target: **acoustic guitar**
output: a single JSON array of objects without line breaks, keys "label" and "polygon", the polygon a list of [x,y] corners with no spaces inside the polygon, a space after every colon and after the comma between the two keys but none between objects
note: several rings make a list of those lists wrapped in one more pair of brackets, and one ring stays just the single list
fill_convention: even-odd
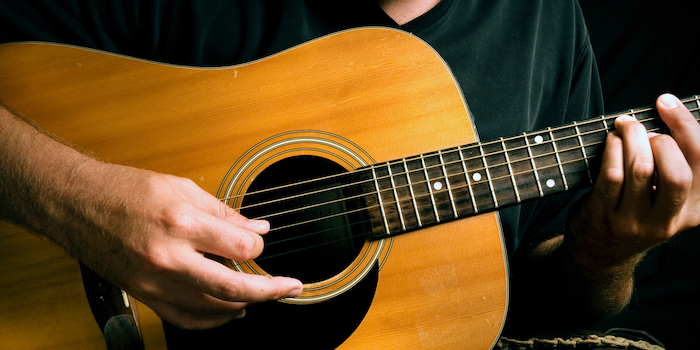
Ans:
[{"label": "acoustic guitar", "polygon": [[[232,331],[269,343],[280,337],[314,348],[367,349],[492,349],[501,331],[508,301],[508,272],[496,209],[593,183],[605,133],[611,130],[614,115],[488,142],[478,142],[461,92],[443,60],[427,45],[412,35],[391,29],[367,28],[347,31],[325,37],[253,63],[223,68],[196,68],[167,65],[63,45],[28,43],[0,45],[0,98],[44,128],[108,161],[186,177],[249,217],[268,219],[272,225],[262,256],[252,261],[233,261],[211,257],[243,273],[296,276],[305,283],[300,297],[251,306],[247,316],[232,327]],[[53,245],[9,223],[0,224],[0,349],[104,349],[103,337],[90,312],[77,263]],[[135,303],[146,350],[166,347],[160,319],[143,304]],[[664,127],[650,109],[631,111],[651,129]],[[696,98],[685,101],[698,114]]]}]

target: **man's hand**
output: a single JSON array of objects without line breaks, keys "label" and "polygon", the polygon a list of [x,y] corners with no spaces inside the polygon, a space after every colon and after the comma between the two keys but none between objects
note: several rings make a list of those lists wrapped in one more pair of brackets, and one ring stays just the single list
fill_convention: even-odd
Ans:
[{"label": "man's hand", "polygon": [[575,204],[570,211],[567,227],[560,250],[560,259],[564,259],[562,265],[574,280],[570,292],[578,294],[579,302],[593,310],[597,317],[609,316],[618,312],[627,305],[632,293],[634,268],[648,250],[682,231],[700,224],[700,126],[693,116],[674,95],[665,94],[657,100],[657,108],[661,117],[673,132],[673,137],[661,134],[647,133],[643,125],[629,116],[618,117],[615,122],[616,131],[608,135],[601,166],[601,171],[591,192]]},{"label": "man's hand", "polygon": [[49,137],[20,116],[0,107],[0,219],[9,219],[51,239],[89,267],[149,306],[164,319],[182,328],[212,328],[244,315],[246,304],[299,295],[303,286],[298,280],[281,277],[270,278],[236,272],[204,256],[209,253],[237,260],[256,258],[263,250],[262,235],[270,229],[266,221],[250,221],[197,186],[189,180],[129,167],[105,163],[92,159]]},{"label": "man's hand", "polygon": [[574,212],[569,227],[576,246],[575,252],[588,264],[600,265],[607,264],[614,265],[631,259],[638,260],[646,251],[682,231],[700,224],[700,126],[692,115],[674,95],[664,94],[656,101],[660,116],[673,132],[673,137],[661,134],[647,134],[643,125],[629,116],[617,117],[615,124],[617,131],[610,133],[607,139],[600,172],[592,191],[581,204],[579,213]]},{"label": "man's hand", "polygon": [[211,328],[243,316],[247,303],[281,299],[287,296],[297,296],[303,287],[299,281],[289,278],[277,277],[271,278],[235,272],[219,263],[204,257],[205,252],[240,261],[256,258],[263,250],[262,234],[268,233],[269,225],[266,221],[251,221],[201,189],[189,180],[131,168],[95,162],[84,170],[94,174],[104,174],[92,179],[104,189],[98,196],[95,207],[86,207],[86,235],[81,242],[74,243],[82,248],[72,254],[149,306],[163,318],[182,328]]}]

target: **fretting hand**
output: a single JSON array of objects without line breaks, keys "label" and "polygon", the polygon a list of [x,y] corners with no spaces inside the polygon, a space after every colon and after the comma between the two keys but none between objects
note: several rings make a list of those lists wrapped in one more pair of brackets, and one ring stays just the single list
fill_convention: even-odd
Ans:
[{"label": "fretting hand", "polygon": [[592,191],[581,204],[579,212],[574,211],[569,226],[577,257],[586,264],[599,265],[613,265],[626,261],[637,261],[646,251],[682,231],[700,224],[700,126],[693,116],[674,95],[664,94],[657,101],[657,108],[661,117],[673,133],[673,137],[661,134],[647,134],[643,125],[629,116],[618,117],[615,123],[616,131],[610,134],[607,140],[600,173]]}]

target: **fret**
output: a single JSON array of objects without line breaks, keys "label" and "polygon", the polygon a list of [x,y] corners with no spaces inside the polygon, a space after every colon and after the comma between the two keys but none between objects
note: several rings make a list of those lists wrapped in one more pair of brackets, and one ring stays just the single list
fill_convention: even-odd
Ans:
[{"label": "fret", "polygon": [[512,165],[510,159],[506,146],[504,139],[503,140],[503,137],[500,138],[502,147],[504,151],[504,155],[508,166],[509,173],[515,194],[516,198],[516,202],[519,203],[521,202],[521,198],[518,189],[514,174],[513,173]]},{"label": "fret", "polygon": [[587,160],[588,160],[589,171],[593,179],[589,179],[589,183],[593,183],[595,176],[599,173],[601,157],[603,153],[605,144],[605,140],[609,131],[606,120],[604,119],[595,119],[593,120],[577,123],[579,134],[580,142],[583,146],[583,151]]},{"label": "fret", "polygon": [[440,223],[440,218],[438,213],[437,206],[435,201],[435,197],[433,191],[433,187],[431,184],[430,178],[427,170],[424,156],[420,157],[428,189],[431,202],[432,202],[434,213],[436,218],[436,222]]},{"label": "fret", "polygon": [[416,211],[418,212],[417,218],[419,218],[422,226],[424,226],[436,223],[435,208],[431,199],[428,179],[425,174],[425,168],[423,165],[422,156],[411,158],[406,160],[405,164],[408,174],[408,180],[411,184],[411,190],[413,194],[413,200],[415,204]]},{"label": "fret", "polygon": [[412,187],[410,182],[410,178],[405,166],[406,159],[403,160],[390,162],[388,168],[389,177],[391,181],[392,190],[396,199],[396,214],[399,218],[400,229],[403,231],[414,229],[420,227],[417,209],[415,199],[412,192]]},{"label": "fret", "polygon": [[647,131],[652,132],[660,133],[671,134],[670,130],[660,118],[656,110],[650,110],[636,111],[632,110],[634,113],[634,117],[641,123],[642,123]]},{"label": "fret", "polygon": [[443,169],[448,187],[448,192],[451,196],[453,207],[453,216],[458,217],[471,215],[475,213],[474,208],[473,194],[470,186],[468,182],[468,178],[460,148],[452,148],[441,152],[441,157]]},{"label": "fret", "polygon": [[555,152],[558,157],[560,171],[564,174],[565,184],[564,190],[583,185],[587,185],[592,183],[592,177],[589,172],[590,167],[587,161],[585,145],[581,136],[579,125],[573,122],[570,126],[565,126],[550,130],[553,136],[553,143],[556,150]]},{"label": "fret", "polygon": [[386,234],[389,235],[391,234],[386,215],[384,208],[383,202],[375,169],[375,167],[372,167],[372,175],[374,180],[374,184],[376,191],[380,210],[384,225],[384,227],[386,230]]},{"label": "fret", "polygon": [[608,133],[610,132],[610,128],[607,122],[607,117],[604,115],[600,116],[600,117],[603,123],[605,128],[604,128],[606,133]]},{"label": "fret", "polygon": [[460,150],[462,159],[464,164],[465,172],[468,179],[473,201],[474,201],[473,207],[478,209],[478,211],[486,211],[497,208],[493,198],[493,193],[486,171],[486,166],[482,151],[481,145],[477,144],[469,147],[465,147]]},{"label": "fret", "polygon": [[534,159],[533,154],[530,143],[527,137],[527,134],[525,134],[525,139],[527,147],[528,154],[530,158],[531,165],[534,173],[538,190],[539,196],[542,197],[544,196],[544,192],[543,192],[540,179],[538,173],[536,164]]},{"label": "fret", "polygon": [[[489,165],[487,160],[486,157],[483,157],[484,170],[487,176],[487,180],[490,188],[493,199],[493,201],[495,208],[499,207],[498,201],[494,188],[493,183],[489,169]],[[483,147],[481,144],[479,146],[480,152],[482,155],[484,154]]]},{"label": "fret", "polygon": [[396,200],[397,206],[398,215],[401,226],[402,231],[406,231],[406,226],[402,212],[401,208],[401,204],[399,198],[400,198],[397,191],[396,184],[395,179],[394,181],[394,176],[391,169],[391,165],[390,164],[387,168],[391,184],[391,188],[393,192],[393,194]]},{"label": "fret", "polygon": [[509,174],[513,188],[514,197],[511,198],[517,203],[533,198],[539,197],[540,193],[538,189],[538,180],[536,176],[536,172],[533,166],[533,160],[528,145],[527,135],[523,136],[519,136],[500,140],[502,145],[505,150],[505,156],[509,171]]},{"label": "fret", "polygon": [[693,99],[685,103],[684,103],[696,120],[700,118],[700,96],[694,96]]},{"label": "fret", "polygon": [[554,153],[557,160],[557,162],[562,180],[564,185],[564,189],[568,191],[569,188],[563,168],[560,156],[554,136],[552,132],[551,128],[547,128],[548,131],[550,136],[550,140],[552,140],[552,145],[554,149]]},{"label": "fret", "polygon": [[447,170],[445,164],[445,162],[442,151],[438,152],[442,170],[445,180],[445,186],[446,186],[453,212],[455,218],[459,217],[458,216],[457,208],[456,207],[454,195],[453,196],[452,190],[448,176]]},{"label": "fret", "polygon": [[434,152],[422,156],[422,160],[425,167],[425,172],[434,206],[434,212],[438,222],[455,218],[455,214],[453,202],[453,198],[447,188],[447,177],[444,171],[443,162],[441,156],[441,152]]},{"label": "fret", "polygon": [[[512,203],[517,203],[519,194],[512,180],[512,163],[510,163],[507,149],[507,145],[503,140],[500,142],[481,143],[485,167],[485,171],[493,192],[494,202],[497,207]],[[513,154],[515,155],[520,154],[514,149]]]},{"label": "fret", "polygon": [[[402,201],[401,198],[407,198],[407,190],[400,185],[405,185],[405,180],[402,175],[394,176],[389,175],[393,172],[397,172],[390,167],[397,167],[400,165],[389,163],[376,164],[372,167],[373,171],[374,181],[378,190],[379,204],[388,234],[393,234],[404,231],[409,227],[408,221],[404,221],[405,214],[401,214],[402,211],[401,206],[411,205],[408,199]],[[406,225],[401,225],[403,220]],[[401,182],[395,185],[396,181]]]},{"label": "fret", "polygon": [[462,150],[461,145],[458,150],[460,161],[462,167],[464,172],[464,176],[467,186],[473,210],[474,214],[478,213],[478,208],[475,200],[474,193],[471,182]]},{"label": "fret", "polygon": [[542,191],[542,196],[561,191],[565,189],[561,177],[562,175],[559,166],[554,147],[554,143],[549,132],[546,130],[538,134],[527,135],[534,162],[533,169],[536,169],[539,185]]},{"label": "fret", "polygon": [[409,191],[416,217],[417,225],[419,227],[423,227],[420,216],[418,209],[418,206],[413,188],[413,184],[412,184],[406,164],[406,160],[405,157],[402,161],[403,170],[406,175],[407,185]]},{"label": "fret", "polygon": [[588,159],[587,153],[583,141],[579,127],[576,121],[573,122],[573,123],[575,127],[576,133],[577,138],[583,155],[583,159],[585,164],[587,173],[589,180],[590,183],[593,183],[593,178],[590,171],[590,165]]}]

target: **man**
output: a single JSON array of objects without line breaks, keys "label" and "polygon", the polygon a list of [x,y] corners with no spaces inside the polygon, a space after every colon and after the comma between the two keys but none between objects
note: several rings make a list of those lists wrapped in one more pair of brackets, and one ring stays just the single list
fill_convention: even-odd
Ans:
[{"label": "man", "polygon": [[[446,1],[379,1],[379,9],[372,3],[335,4],[284,2],[261,5],[251,2],[205,4],[167,3],[156,5],[14,4],[4,3],[2,41],[31,40],[63,41],[179,64],[216,65],[239,63],[269,54],[329,32],[364,25],[398,26],[419,36],[435,47],[452,68],[475,117],[482,141],[601,114],[600,96],[594,60],[577,4],[572,1],[549,3],[466,2]],[[300,281],[278,277],[270,279],[239,274],[204,258],[202,251],[238,260],[253,258],[262,252],[262,235],[270,229],[266,222],[248,220],[186,180],[127,167],[99,162],[51,139],[5,108],[0,118],[2,215],[50,238],[80,260],[152,308],[166,320],[184,329],[214,328],[244,315],[247,304],[300,294]],[[513,277],[512,329],[520,330],[533,305],[552,314],[561,307],[577,311],[572,316],[553,317],[539,326],[546,328],[561,325],[576,327],[616,313],[627,304],[632,287],[632,271],[647,250],[683,230],[700,224],[699,202],[700,164],[700,127],[674,96],[663,95],[657,104],[661,115],[674,132],[674,137],[646,133],[639,123],[631,118],[618,118],[607,141],[601,171],[593,190],[573,203],[569,194],[501,210]],[[247,31],[228,28],[226,43],[205,30],[207,22],[217,30],[226,30],[226,15]],[[45,194],[44,201],[31,200],[30,187]],[[128,198],[113,196],[96,188],[133,195]],[[80,20],[84,13],[92,13],[98,21]],[[129,271],[125,271],[119,261],[129,261]],[[240,19],[252,16],[252,25]],[[542,282],[556,280],[555,287]],[[570,202],[569,212],[560,209]]]}]

